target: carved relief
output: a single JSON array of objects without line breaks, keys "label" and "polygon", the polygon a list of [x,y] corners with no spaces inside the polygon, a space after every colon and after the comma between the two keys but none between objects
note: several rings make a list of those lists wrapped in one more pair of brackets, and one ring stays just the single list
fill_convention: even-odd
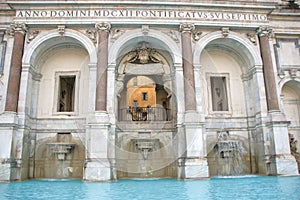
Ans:
[{"label": "carved relief", "polygon": [[256,35],[253,33],[247,33],[247,36],[250,41],[251,42],[255,45],[257,45]]},{"label": "carved relief", "polygon": [[111,39],[114,41],[118,39],[121,35],[125,33],[125,30],[118,29],[114,29],[114,31],[113,29],[110,35]]},{"label": "carved relief", "polygon": [[202,33],[203,32],[198,31],[194,30],[196,31],[193,31],[193,38],[195,41],[199,41],[201,37]]},{"label": "carved relief", "polygon": [[221,30],[223,37],[227,37],[229,34],[229,27],[222,27]]},{"label": "carved relief", "polygon": [[142,25],[142,31],[143,35],[148,35],[149,30],[149,26],[147,25]]},{"label": "carved relief", "polygon": [[178,36],[178,32],[173,30],[168,30],[170,31],[164,31],[165,35],[166,34],[171,38],[177,43],[179,43],[180,40],[179,40]]},{"label": "carved relief", "polygon": [[86,34],[95,44],[97,40],[96,37],[96,31],[94,30],[89,30],[91,29],[87,30],[86,29]]},{"label": "carved relief", "polygon": [[131,63],[141,64],[156,63],[160,63],[160,60],[156,58],[158,57],[154,55],[158,54],[157,53],[155,49],[149,48],[145,42],[144,41],[140,47],[128,53],[126,57],[127,57],[126,61],[124,62]]},{"label": "carved relief", "polygon": [[65,26],[64,25],[59,25],[57,28],[58,32],[62,38],[63,37],[64,37],[65,30]]},{"label": "carved relief", "polygon": [[33,30],[35,31],[29,31],[27,37],[27,43],[30,43],[39,33],[39,31],[37,30]]}]

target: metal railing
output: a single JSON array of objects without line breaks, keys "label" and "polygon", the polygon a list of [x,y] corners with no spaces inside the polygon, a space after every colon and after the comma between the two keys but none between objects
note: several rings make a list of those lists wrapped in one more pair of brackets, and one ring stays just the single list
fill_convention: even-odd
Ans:
[{"label": "metal railing", "polygon": [[166,108],[160,107],[127,107],[129,108],[125,108],[119,109],[118,118],[119,121],[168,121],[172,120],[171,117],[171,110]]}]

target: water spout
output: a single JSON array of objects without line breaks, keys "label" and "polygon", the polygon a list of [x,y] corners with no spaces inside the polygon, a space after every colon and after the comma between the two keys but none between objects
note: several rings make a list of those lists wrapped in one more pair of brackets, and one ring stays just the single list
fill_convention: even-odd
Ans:
[{"label": "water spout", "polygon": [[237,140],[232,140],[229,136],[228,132],[221,132],[219,133],[218,134],[218,140],[214,147],[216,151],[216,154],[218,166],[218,175],[224,176],[239,175],[243,172],[243,155],[245,154],[245,150],[241,141]]}]

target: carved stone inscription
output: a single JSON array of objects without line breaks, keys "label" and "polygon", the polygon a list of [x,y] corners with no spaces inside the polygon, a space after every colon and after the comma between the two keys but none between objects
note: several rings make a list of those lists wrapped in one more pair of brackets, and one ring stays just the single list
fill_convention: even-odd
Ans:
[{"label": "carved stone inscription", "polygon": [[140,18],[167,19],[180,19],[185,20],[189,19],[198,20],[214,20],[237,21],[242,21],[267,22],[267,16],[266,14],[237,12],[219,11],[192,10],[185,10],[163,9],[156,9],[152,10],[148,9],[136,9],[132,8],[122,9],[102,8],[104,9],[81,9],[41,10],[19,10],[15,13],[17,18],[69,18],[119,18]]}]

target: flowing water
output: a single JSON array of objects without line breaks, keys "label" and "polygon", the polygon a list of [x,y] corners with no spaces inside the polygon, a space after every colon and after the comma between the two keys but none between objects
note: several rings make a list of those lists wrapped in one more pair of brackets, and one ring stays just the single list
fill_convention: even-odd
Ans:
[{"label": "flowing water", "polygon": [[212,178],[210,180],[182,181],[174,179],[134,179],[120,180],[116,182],[100,182],[86,183],[79,180],[31,180],[20,182],[0,183],[0,200],[29,200],[40,199],[63,200],[71,199],[90,200],[154,200],[162,199],[184,200],[220,200],[251,199],[256,200],[277,199],[300,200],[300,177],[275,177],[253,176],[218,177]]}]

